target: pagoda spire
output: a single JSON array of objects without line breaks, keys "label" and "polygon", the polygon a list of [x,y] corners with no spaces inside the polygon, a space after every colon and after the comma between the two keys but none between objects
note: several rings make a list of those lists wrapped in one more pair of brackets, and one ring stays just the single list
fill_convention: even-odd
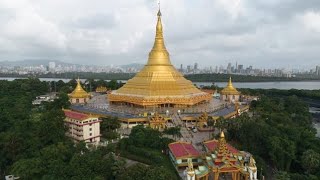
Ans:
[{"label": "pagoda spire", "polygon": [[157,19],[156,32],[154,44],[152,49],[150,53],[149,52],[149,57],[147,65],[171,65],[169,54],[165,46],[163,34],[163,28],[161,18],[162,14],[160,8],[160,3],[159,5],[159,9],[157,15],[158,18]]},{"label": "pagoda spire", "polygon": [[218,154],[219,156],[228,157],[228,156],[230,153],[227,147],[227,144],[225,138],[224,132],[222,131],[220,135],[219,141]]},{"label": "pagoda spire", "polygon": [[232,80],[232,79],[230,75],[228,83],[228,87],[233,87]]}]

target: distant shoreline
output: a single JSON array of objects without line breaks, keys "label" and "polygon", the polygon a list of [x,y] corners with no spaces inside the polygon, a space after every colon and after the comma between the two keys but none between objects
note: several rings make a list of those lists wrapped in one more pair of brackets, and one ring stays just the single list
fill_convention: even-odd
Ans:
[{"label": "distant shoreline", "polygon": [[[193,75],[185,75],[185,78],[193,82],[206,83],[221,83],[228,82],[230,76],[232,78],[232,82],[239,83],[252,83],[275,82],[320,82],[320,77],[319,79],[309,78],[291,78],[273,77],[251,76],[239,75],[217,74],[210,74],[206,75],[211,79],[205,78],[194,78]],[[73,79],[77,79],[78,77],[81,79],[96,79],[111,80],[126,81],[134,77],[135,73],[78,73],[80,74],[74,73],[68,73],[66,74],[57,74],[35,75],[27,75],[5,74],[0,74],[0,79],[10,78],[11,79],[35,78],[48,79],[66,79],[64,80]]]},{"label": "distant shoreline", "polygon": [[[271,80],[253,81],[238,81],[232,80],[233,83],[262,83],[275,82],[273,83],[282,82],[320,82],[320,78],[319,80],[313,80],[307,79],[299,80],[293,79],[295,80]],[[48,77],[28,76],[0,76],[0,80],[11,79],[25,79],[29,78],[48,79],[55,79],[68,80],[77,79],[77,77],[73,78],[52,77]],[[214,81],[216,82],[208,81],[193,81],[191,82],[198,83],[225,83],[228,81]],[[119,81],[127,81],[130,79],[116,79]],[[91,78],[87,78],[79,77],[80,80],[84,80],[89,79]],[[114,79],[102,79],[108,81],[112,80],[116,80]],[[98,78],[97,79],[98,81]]]}]

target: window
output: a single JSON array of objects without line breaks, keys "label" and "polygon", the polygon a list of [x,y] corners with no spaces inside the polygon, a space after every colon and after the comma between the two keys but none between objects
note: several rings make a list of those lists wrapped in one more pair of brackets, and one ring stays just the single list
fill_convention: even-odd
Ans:
[{"label": "window", "polygon": [[79,103],[79,99],[76,99],[76,103]]},{"label": "window", "polygon": [[92,133],[90,133],[89,136],[92,136]]},{"label": "window", "polygon": [[92,131],[92,128],[89,128],[89,131]]},{"label": "window", "polygon": [[92,124],[89,124],[89,126],[92,126]]}]

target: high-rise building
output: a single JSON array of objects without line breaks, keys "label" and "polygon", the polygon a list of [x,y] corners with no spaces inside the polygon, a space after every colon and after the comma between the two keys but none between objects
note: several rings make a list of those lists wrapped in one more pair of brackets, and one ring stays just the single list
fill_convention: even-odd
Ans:
[{"label": "high-rise building", "polygon": [[49,62],[49,71],[50,71],[54,70],[56,66],[55,62]]},{"label": "high-rise building", "polygon": [[241,65],[239,64],[237,68],[239,70],[243,70],[243,65]]},{"label": "high-rise building", "polygon": [[195,71],[198,70],[198,63],[195,63],[194,65],[194,69]]},{"label": "high-rise building", "polygon": [[227,73],[230,74],[232,72],[231,69],[231,63],[228,63],[227,69]]},{"label": "high-rise building", "polygon": [[188,73],[191,72],[191,65],[188,65],[187,67],[187,71]]},{"label": "high-rise building", "polygon": [[316,75],[320,76],[320,66],[316,66]]}]

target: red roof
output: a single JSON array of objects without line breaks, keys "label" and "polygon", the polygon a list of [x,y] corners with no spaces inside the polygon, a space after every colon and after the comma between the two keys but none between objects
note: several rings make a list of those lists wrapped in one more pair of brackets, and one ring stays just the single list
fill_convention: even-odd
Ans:
[{"label": "red roof", "polygon": [[[209,151],[213,151],[217,148],[219,144],[218,140],[212,140],[210,141],[204,142],[205,147],[206,146]],[[228,149],[231,153],[239,153],[239,151],[229,144],[227,143],[226,145]]]},{"label": "red roof", "polygon": [[217,148],[219,143],[218,142],[217,140],[213,140],[205,142],[204,143],[204,144],[207,148],[209,151],[213,151]]},{"label": "red roof", "polygon": [[191,143],[181,142],[177,142],[169,144],[169,148],[172,153],[175,157],[175,158],[188,157],[195,157],[200,155],[200,154],[194,147]]},{"label": "red roof", "polygon": [[64,110],[65,115],[66,117],[78,120],[84,120],[89,118],[89,115],[82,113],[77,112],[69,110]]},{"label": "red roof", "polygon": [[227,146],[228,150],[232,153],[239,153],[239,151],[235,148],[229,144],[227,144]]}]

